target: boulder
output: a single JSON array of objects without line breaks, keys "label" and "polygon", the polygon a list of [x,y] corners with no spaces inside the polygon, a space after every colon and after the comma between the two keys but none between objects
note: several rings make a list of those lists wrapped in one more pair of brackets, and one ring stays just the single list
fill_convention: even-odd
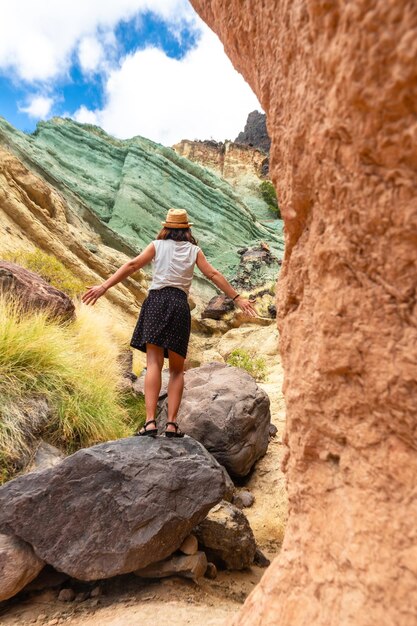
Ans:
[{"label": "boulder", "polygon": [[144,578],[162,578],[170,576],[180,576],[196,580],[205,574],[207,567],[207,559],[205,553],[200,551],[192,555],[175,555],[163,561],[151,564],[146,567],[134,572],[137,576]]},{"label": "boulder", "polygon": [[26,309],[40,309],[48,311],[52,317],[58,317],[65,320],[72,320],[75,316],[75,308],[71,299],[63,292],[52,286],[37,274],[11,262],[0,261],[0,293],[12,294],[17,297],[21,304]]},{"label": "boulder", "polygon": [[[161,375],[161,389],[159,395],[159,400],[166,398],[168,393],[169,373],[169,369],[163,369]],[[134,392],[138,394],[144,395],[144,387],[146,371],[146,367],[138,378],[134,381],[132,387]]]},{"label": "boulder", "polygon": [[194,533],[210,560],[221,567],[231,570],[241,570],[253,564],[256,552],[256,543],[252,530],[246,517],[240,509],[228,502],[224,501],[212,508],[206,518],[194,529]]},{"label": "boulder", "polygon": [[60,450],[44,441],[40,441],[35,453],[33,460],[29,467],[25,470],[30,472],[35,471],[46,469],[54,466],[61,462],[65,456]]},{"label": "boulder", "polygon": [[227,474],[201,444],[189,437],[179,440],[140,438],[132,437],[80,450],[52,468],[27,474],[10,481],[0,488],[0,532],[17,535],[32,545],[39,558],[75,578],[83,580],[94,580],[134,571],[169,556],[179,547],[195,525],[202,521],[214,504],[220,501],[227,490]]},{"label": "boulder", "polygon": [[227,313],[234,310],[235,306],[232,300],[228,297],[224,295],[217,295],[211,298],[201,315],[202,319],[209,319],[220,320]]},{"label": "boulder", "polygon": [[[270,420],[269,398],[250,375],[240,368],[232,367],[219,363],[209,363],[185,372],[185,383],[183,397],[177,418],[180,426],[183,431],[202,443],[217,460],[234,476],[246,476],[254,464],[267,451]],[[167,401],[164,401],[157,425],[163,433],[167,417]]]},{"label": "boulder", "polygon": [[31,546],[22,540],[15,536],[11,535],[0,534],[0,601],[10,598],[16,594],[22,589],[39,574],[45,564],[34,552]]}]

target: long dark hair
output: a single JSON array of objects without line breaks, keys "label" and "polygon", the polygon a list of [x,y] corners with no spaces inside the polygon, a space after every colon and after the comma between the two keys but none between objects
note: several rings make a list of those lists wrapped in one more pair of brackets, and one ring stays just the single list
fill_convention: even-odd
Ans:
[{"label": "long dark hair", "polygon": [[172,240],[180,242],[181,241],[187,241],[195,245],[199,245],[197,241],[194,237],[191,232],[191,228],[169,228],[163,227],[156,237],[157,240],[173,239]]}]

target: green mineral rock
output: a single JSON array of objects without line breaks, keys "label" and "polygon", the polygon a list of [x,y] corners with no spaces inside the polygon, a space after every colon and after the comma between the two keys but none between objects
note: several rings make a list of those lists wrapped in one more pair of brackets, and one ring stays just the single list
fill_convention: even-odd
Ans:
[{"label": "green mineral rock", "polygon": [[98,127],[77,123],[69,119],[54,118],[46,122],[40,122],[32,135],[20,132],[0,117],[0,144],[8,149],[56,188],[84,219],[91,215],[90,223],[94,226],[94,219],[103,223],[125,243],[127,248],[136,254],[155,237],[169,208],[185,208],[194,224],[193,232],[209,260],[230,278],[235,275],[240,259],[236,250],[264,242],[268,243],[274,255],[281,259],[283,251],[282,223],[278,219],[269,225],[261,224],[242,199],[227,182],[205,168],[179,155],[173,150],[139,136],[124,141],[110,136]]}]

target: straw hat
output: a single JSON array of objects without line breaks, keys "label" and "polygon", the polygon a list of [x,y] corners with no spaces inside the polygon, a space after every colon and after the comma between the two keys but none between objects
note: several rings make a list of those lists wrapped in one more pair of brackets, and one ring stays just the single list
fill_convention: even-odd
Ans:
[{"label": "straw hat", "polygon": [[160,223],[166,228],[189,228],[193,223],[188,223],[188,216],[186,210],[182,209],[169,209],[166,217],[166,221]]}]

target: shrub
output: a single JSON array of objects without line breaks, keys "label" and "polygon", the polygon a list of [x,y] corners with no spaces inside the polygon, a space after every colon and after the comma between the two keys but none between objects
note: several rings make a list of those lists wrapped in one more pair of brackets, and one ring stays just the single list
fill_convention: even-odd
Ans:
[{"label": "shrub", "polygon": [[266,365],[264,357],[255,357],[254,354],[242,348],[237,348],[231,352],[225,363],[229,365],[242,368],[257,380],[262,381],[266,379]]},{"label": "shrub", "polygon": [[275,189],[273,185],[270,181],[265,180],[261,182],[259,187],[261,196],[264,200],[270,209],[276,214],[279,219],[281,219],[281,215],[279,207]]},{"label": "shrub", "polygon": [[70,325],[48,320],[46,312],[39,311],[22,313],[17,301],[2,296],[0,300],[0,470],[0,480],[10,477],[18,467],[18,462],[28,448],[28,434],[33,426],[25,402],[31,398],[45,398],[50,408],[51,416],[41,432],[36,435],[71,452],[81,447],[126,436],[143,421],[143,400],[131,398],[120,390],[121,368],[118,359],[119,349],[110,330],[112,320],[97,316],[96,311],[84,306],[80,307],[76,321]]},{"label": "shrub", "polygon": [[39,249],[29,251],[24,249],[15,251],[7,251],[1,255],[4,260],[8,260],[36,273],[53,286],[62,291],[71,297],[77,296],[85,291],[85,285],[68,269],[55,257],[46,253]]}]

